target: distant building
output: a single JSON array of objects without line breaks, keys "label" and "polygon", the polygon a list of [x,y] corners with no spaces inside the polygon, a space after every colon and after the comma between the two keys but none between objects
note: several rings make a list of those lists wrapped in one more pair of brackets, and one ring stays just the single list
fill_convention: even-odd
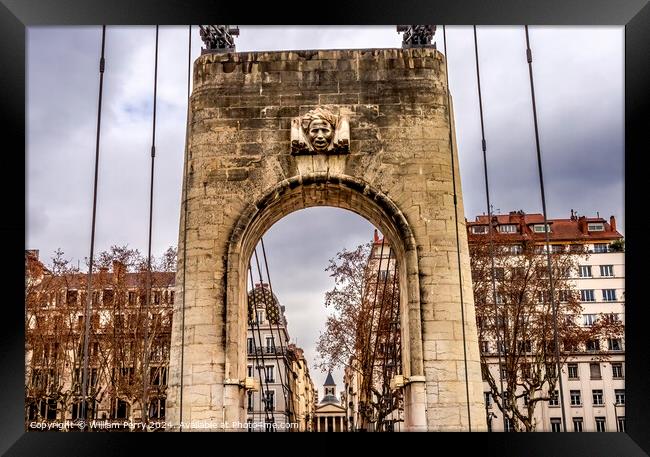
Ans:
[{"label": "distant building", "polygon": [[403,413],[403,397],[401,389],[391,388],[391,382],[395,376],[402,374],[402,364],[399,301],[399,286],[397,273],[397,260],[387,240],[380,238],[377,230],[375,230],[366,270],[367,301],[363,321],[372,322],[372,328],[360,324],[357,340],[365,343],[358,344],[357,351],[350,359],[344,371],[344,389],[342,393],[342,400],[345,408],[349,431],[399,431],[404,420]]},{"label": "distant building", "polygon": [[[548,219],[551,253],[568,252],[589,254],[579,260],[578,270],[572,273],[571,278],[580,294],[580,299],[583,310],[581,325],[592,326],[601,314],[624,322],[625,310],[625,274],[623,237],[617,230],[615,217],[611,216],[608,221],[602,218],[578,216],[572,211],[571,217],[566,219]],[[575,348],[561,372],[567,423],[567,431],[625,431],[625,352],[623,339],[616,338],[592,342],[585,348]],[[545,252],[545,230],[543,214],[526,214],[522,211],[513,211],[508,214],[493,215],[491,222],[486,215],[479,216],[473,221],[467,221],[468,244],[485,242],[487,236],[492,232],[495,242],[509,246],[514,257],[521,252],[522,242],[532,242],[538,245],[540,254]],[[535,412],[536,431],[562,431],[560,401],[556,398],[538,406]],[[485,384],[486,411],[489,430],[504,431],[504,425],[500,411],[491,401],[487,384]],[[490,371],[497,374],[498,360],[495,342],[480,342],[482,355],[488,358]],[[602,359],[598,353],[605,352],[608,358]]]},{"label": "distant building", "polygon": [[347,424],[346,411],[345,407],[341,405],[341,401],[336,396],[336,386],[330,371],[324,383],[324,396],[315,408],[315,424],[314,431],[321,432],[340,432],[347,431]]},{"label": "distant building", "polygon": [[[249,426],[249,430],[265,430],[263,424],[277,424],[277,431],[310,431],[314,409],[313,398],[313,383],[310,377],[307,363],[302,349],[290,344],[284,306],[280,305],[276,296],[272,293],[268,284],[263,283],[255,285],[248,295],[247,377],[257,379],[260,391],[248,390],[246,395],[247,421],[257,426]],[[288,427],[289,422],[296,424],[296,428]]]}]

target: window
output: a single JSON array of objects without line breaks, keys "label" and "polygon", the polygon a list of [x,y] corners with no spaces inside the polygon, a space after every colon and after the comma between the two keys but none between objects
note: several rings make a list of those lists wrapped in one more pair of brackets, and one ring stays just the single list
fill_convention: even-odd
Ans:
[{"label": "window", "polygon": [[586,326],[591,326],[595,323],[597,319],[597,315],[595,314],[584,314],[583,317],[583,325]]},{"label": "window", "polygon": [[492,397],[490,392],[484,392],[484,397],[486,408],[491,408],[492,406]]},{"label": "window", "polygon": [[265,398],[266,408],[267,411],[274,411],[275,409],[275,392],[271,390],[267,390],[265,394]]},{"label": "window", "polygon": [[388,277],[388,270],[380,270],[378,276],[378,281],[386,281]]},{"label": "window", "polygon": [[580,390],[571,390],[570,393],[570,401],[572,406],[581,406],[581,395]]},{"label": "window", "polygon": [[505,366],[501,366],[501,377],[502,379],[506,379],[507,377],[507,370]]},{"label": "window", "polygon": [[483,225],[481,226],[472,226],[472,233],[475,234],[484,234],[488,232],[488,227]]},{"label": "window", "polygon": [[608,251],[608,244],[604,243],[595,243],[594,246],[594,253],[607,253]]},{"label": "window", "polygon": [[42,407],[41,410],[43,410],[43,406],[46,406],[46,411],[42,415],[48,420],[57,420],[57,403],[56,399],[47,399],[46,402],[41,403]]},{"label": "window", "polygon": [[109,305],[113,305],[114,301],[114,291],[111,289],[104,289],[103,292],[103,304],[108,306]]},{"label": "window", "polygon": [[582,432],[583,430],[583,418],[581,417],[575,417],[574,416],[573,421],[574,432]]},{"label": "window", "polygon": [[604,225],[601,223],[589,223],[588,226],[588,231],[604,231]]},{"label": "window", "polygon": [[621,340],[617,338],[615,339],[608,339],[608,350],[613,351],[622,351],[622,347]]},{"label": "window", "polygon": [[265,370],[266,382],[275,382],[274,377],[274,366],[270,365],[269,365],[265,367]]},{"label": "window", "polygon": [[549,233],[551,233],[551,228],[549,224],[546,224],[546,231],[545,229],[545,225],[543,224],[535,224],[533,227],[533,231],[536,233],[544,233],[545,231]]},{"label": "window", "polygon": [[600,364],[598,363],[590,363],[590,378],[593,379],[601,379],[601,373]]},{"label": "window", "polygon": [[569,363],[568,366],[568,378],[571,379],[579,379],[578,372],[578,364],[576,363]]},{"label": "window", "polygon": [[258,324],[262,324],[264,321],[264,311],[262,310],[257,310],[256,313],[256,323]]},{"label": "window", "polygon": [[526,274],[526,272],[525,268],[521,267],[513,267],[511,270],[510,274],[512,279],[521,279],[525,278]]},{"label": "window", "polygon": [[620,432],[626,432],[626,422],[625,417],[619,417],[617,418],[618,430]]},{"label": "window", "polygon": [[612,377],[615,379],[622,379],[623,377],[623,364],[621,363],[612,363]]},{"label": "window", "polygon": [[489,351],[488,341],[481,340],[480,343],[481,353],[487,354]]},{"label": "window", "polygon": [[591,302],[595,301],[594,290],[592,289],[582,289],[584,290],[580,290],[581,297],[581,301]]},{"label": "window", "polygon": [[587,351],[599,351],[600,349],[600,344],[599,340],[589,340],[587,343],[586,347]]},{"label": "window", "polygon": [[500,267],[496,267],[494,270],[494,273],[495,279],[500,281],[504,280],[505,272],[504,273],[504,268]]},{"label": "window", "polygon": [[561,432],[561,419],[559,418],[551,418],[551,432]]},{"label": "window", "polygon": [[115,399],[112,406],[111,413],[111,419],[126,419],[128,416],[128,404],[124,401],[119,399]]},{"label": "window", "polygon": [[565,250],[565,245],[557,244],[553,244],[555,245],[551,245],[552,253],[563,253]]},{"label": "window", "polygon": [[604,404],[603,399],[603,392],[600,388],[596,390],[592,390],[592,394],[593,404],[595,406],[601,406]]},{"label": "window", "polygon": [[175,293],[174,291],[170,291],[169,297],[170,304],[174,304],[174,297]]},{"label": "window", "polygon": [[549,406],[559,406],[559,397],[558,390],[555,390],[550,394],[549,399],[549,403],[548,401]]},{"label": "window", "polygon": [[275,348],[274,339],[271,335],[271,337],[266,337],[266,352],[269,353],[273,353],[275,352]]},{"label": "window", "polygon": [[496,299],[496,304],[504,304],[504,300],[502,295],[500,293],[496,293],[495,295]]},{"label": "window", "polygon": [[247,368],[247,377],[251,378],[252,377],[254,376],[253,371],[253,367],[252,365],[248,365]]},{"label": "window", "polygon": [[68,290],[66,296],[66,304],[69,306],[76,305],[77,303],[78,292],[75,290]]},{"label": "window", "polygon": [[603,289],[602,291],[603,301],[616,301],[616,290],[614,289]]},{"label": "window", "polygon": [[579,277],[585,278],[586,277],[592,277],[592,270],[590,265],[580,265],[578,269]]},{"label": "window", "polygon": [[569,251],[572,253],[581,253],[585,251],[585,249],[584,245],[580,244],[571,244],[569,247]]},{"label": "window", "polygon": [[613,265],[601,265],[600,268],[600,275],[604,277],[612,277],[614,276],[613,269]]},{"label": "window", "polygon": [[518,344],[518,352],[524,353],[523,352],[529,353],[532,352],[532,345],[530,340],[523,340],[525,341],[520,341],[516,344]]},{"label": "window", "polygon": [[565,289],[562,289],[558,291],[559,302],[568,302],[570,297],[571,297],[570,291],[569,291]]},{"label": "window", "polygon": [[153,386],[166,386],[166,367],[154,367],[150,369],[150,384]]},{"label": "window", "polygon": [[523,246],[519,244],[515,244],[517,245],[513,245],[509,246],[509,250],[510,254],[516,255],[524,253],[523,252]]},{"label": "window", "polygon": [[605,417],[596,417],[595,419],[596,427],[596,431],[599,432],[605,432],[606,430],[605,421]]},{"label": "window", "polygon": [[624,405],[625,403],[625,390],[623,389],[616,389],[615,392],[615,403],[618,405]]},{"label": "window", "polygon": [[247,392],[247,410],[248,412],[252,412],[254,410],[253,391],[248,390],[250,391]]},{"label": "window", "polygon": [[149,417],[157,419],[165,419],[165,402],[166,404],[165,398],[157,398],[150,401]]},{"label": "window", "polygon": [[505,432],[514,432],[514,428],[513,424],[512,419],[508,418],[505,418]]},{"label": "window", "polygon": [[137,296],[135,291],[129,291],[128,294],[128,302],[129,306],[135,306],[136,304],[136,298]]},{"label": "window", "polygon": [[506,225],[499,225],[497,229],[498,229],[499,232],[504,233],[517,233],[517,225],[512,224],[508,224]]},{"label": "window", "polygon": [[253,354],[255,346],[254,347],[254,342],[253,338],[247,338],[247,350],[248,354]]},{"label": "window", "polygon": [[549,303],[550,301],[550,292],[547,290],[541,290],[537,292],[537,299],[538,303]]},{"label": "window", "polygon": [[502,354],[506,353],[508,352],[508,348],[506,344],[502,341],[501,341],[499,342],[498,343],[498,352]]},{"label": "window", "polygon": [[152,303],[155,305],[160,305],[161,301],[161,296],[160,291],[154,291],[153,294]]}]

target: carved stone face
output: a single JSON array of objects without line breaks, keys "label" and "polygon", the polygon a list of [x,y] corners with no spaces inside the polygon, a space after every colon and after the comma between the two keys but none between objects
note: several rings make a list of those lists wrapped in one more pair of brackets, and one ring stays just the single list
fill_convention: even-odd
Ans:
[{"label": "carved stone face", "polygon": [[311,143],[315,150],[320,151],[325,151],[329,146],[333,136],[334,131],[330,123],[321,119],[314,119],[309,125],[308,133]]}]

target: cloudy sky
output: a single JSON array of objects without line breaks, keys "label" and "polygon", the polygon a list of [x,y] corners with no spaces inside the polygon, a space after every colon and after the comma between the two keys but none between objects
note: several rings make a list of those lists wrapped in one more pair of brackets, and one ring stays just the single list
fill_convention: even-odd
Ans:
[{"label": "cloudy sky", "polygon": [[[623,71],[623,27],[530,27],[530,33],[541,144],[549,217],[569,217],[571,208],[587,216],[617,217],[619,231],[624,234]],[[26,249],[38,249],[46,262],[59,247],[76,263],[89,253],[98,86],[98,64],[101,41],[101,27],[28,27],[27,39]],[[146,253],[147,241],[155,27],[107,27],[96,238],[96,252],[123,243]],[[541,212],[524,31],[523,27],[477,27],[491,197],[495,212],[522,209],[527,212]],[[287,309],[290,336],[305,349],[310,361],[315,359],[314,344],[326,318],[322,294],[333,286],[323,268],[342,247],[352,248],[371,239],[373,226],[355,214],[332,208],[314,208],[291,214],[274,225],[265,236],[274,291]],[[177,243],[179,221],[186,112],[188,27],[160,27],[153,244],[154,255]],[[486,211],[472,26],[447,27],[450,87],[453,95],[466,218],[471,219]],[[237,51],[401,47],[401,37],[392,26],[354,27],[265,27],[240,25],[240,36],[236,39]],[[201,53],[198,27],[193,27],[192,61]],[[312,375],[319,389],[326,375],[312,369]],[[441,25],[435,35],[439,50],[444,50]],[[335,373],[335,381],[341,383],[341,373]]]}]

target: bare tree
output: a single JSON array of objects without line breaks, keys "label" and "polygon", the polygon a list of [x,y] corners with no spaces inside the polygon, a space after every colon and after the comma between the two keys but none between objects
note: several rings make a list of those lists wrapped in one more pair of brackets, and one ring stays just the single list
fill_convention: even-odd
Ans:
[{"label": "bare tree", "polygon": [[366,428],[371,422],[377,431],[393,430],[389,415],[402,407],[401,393],[390,389],[390,379],[401,371],[401,361],[399,317],[399,288],[395,271],[396,261],[389,256],[390,249],[387,244],[376,244],[368,243],[350,251],[345,249],[337,254],[326,269],[335,280],[335,287],[326,293],[325,305],[335,311],[327,317],[325,332],[320,335],[317,348],[321,359],[317,365],[326,370],[345,365],[354,370],[359,381],[360,391],[359,411],[362,418],[361,428]]}]

